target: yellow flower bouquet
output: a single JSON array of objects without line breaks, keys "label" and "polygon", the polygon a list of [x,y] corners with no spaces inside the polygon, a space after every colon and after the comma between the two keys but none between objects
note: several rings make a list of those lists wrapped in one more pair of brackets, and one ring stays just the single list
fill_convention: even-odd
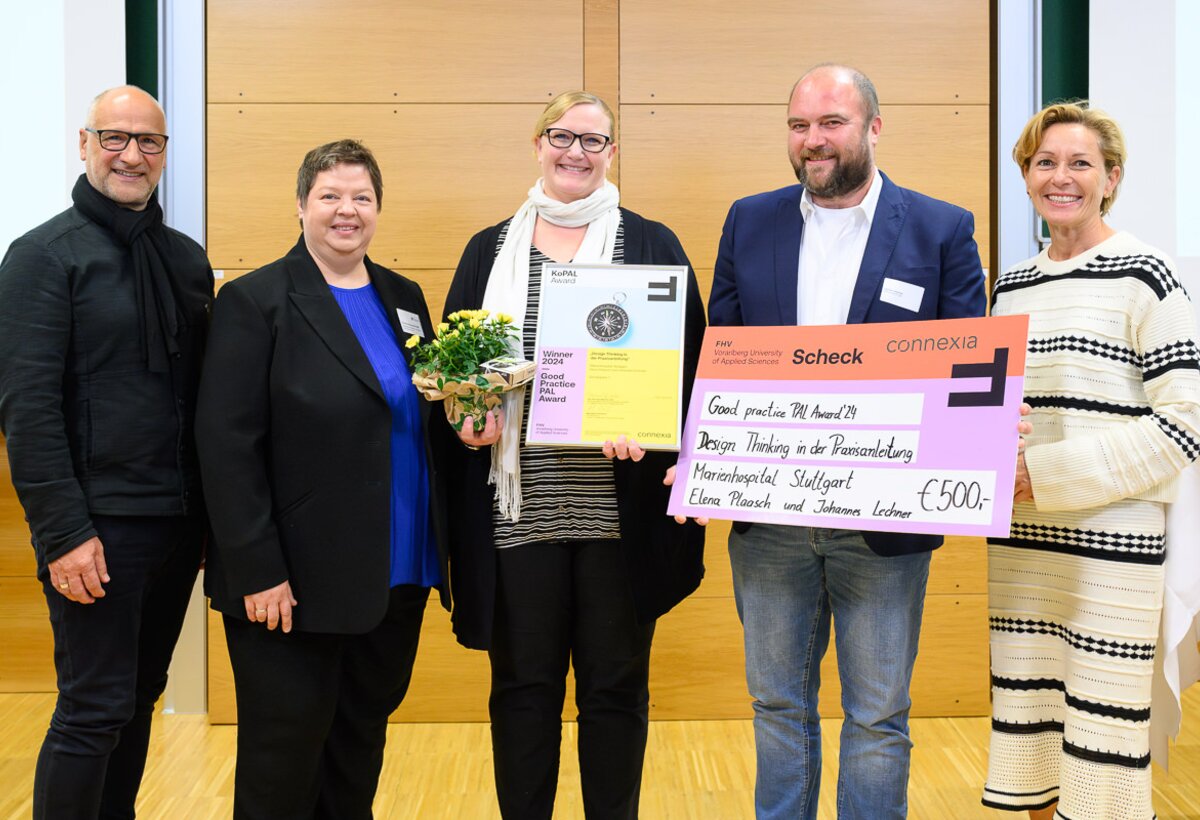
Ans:
[{"label": "yellow flower bouquet", "polygon": [[417,335],[410,336],[404,346],[412,350],[413,384],[429,401],[444,401],[446,416],[455,430],[460,430],[466,416],[472,416],[476,430],[482,430],[485,424],[485,413],[501,404],[501,394],[524,384],[532,375],[532,366],[515,379],[502,368],[490,367],[495,359],[507,359],[512,348],[518,341],[511,316],[486,310],[464,310],[453,313],[437,326],[434,338],[424,344]]}]

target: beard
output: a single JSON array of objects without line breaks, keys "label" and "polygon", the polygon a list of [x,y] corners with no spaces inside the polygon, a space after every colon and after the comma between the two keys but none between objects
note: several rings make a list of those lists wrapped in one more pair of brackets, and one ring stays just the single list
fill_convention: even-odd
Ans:
[{"label": "beard", "polygon": [[[835,198],[843,196],[858,189],[868,181],[874,169],[865,128],[862,141],[852,154],[848,151],[838,152],[827,148],[817,151],[802,150],[799,154],[788,154],[798,180],[813,196],[824,198]],[[823,183],[809,179],[805,163],[808,159],[833,158],[834,163]]]}]

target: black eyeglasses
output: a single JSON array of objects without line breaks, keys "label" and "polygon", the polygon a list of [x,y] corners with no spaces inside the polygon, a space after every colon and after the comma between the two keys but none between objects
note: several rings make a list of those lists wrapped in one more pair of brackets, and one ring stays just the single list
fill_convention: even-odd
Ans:
[{"label": "black eyeglasses", "polygon": [[591,153],[600,153],[612,142],[611,138],[602,134],[592,133],[577,134],[567,129],[555,128],[548,128],[543,133],[552,147],[563,149],[569,149],[578,138],[582,150]]},{"label": "black eyeglasses", "polygon": [[117,152],[124,151],[131,140],[135,140],[140,152],[147,155],[161,154],[165,149],[168,139],[167,135],[151,133],[131,133],[118,130],[84,128],[89,132],[96,135],[101,147],[108,151]]}]

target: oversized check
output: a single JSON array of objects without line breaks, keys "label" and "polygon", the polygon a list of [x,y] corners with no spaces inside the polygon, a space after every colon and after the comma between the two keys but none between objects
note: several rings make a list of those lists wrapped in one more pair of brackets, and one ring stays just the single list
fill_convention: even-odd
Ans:
[{"label": "oversized check", "polygon": [[669,513],[744,521],[879,531],[1004,536],[1009,531],[1028,320],[1024,315],[993,318],[810,327],[709,327],[689,407],[683,445],[669,507]]},{"label": "oversized check", "polygon": [[682,349],[688,276],[686,267],[619,265],[545,265],[542,274],[535,361],[537,369],[531,390],[526,440],[529,444],[563,446],[597,446],[622,434],[637,440],[645,449],[679,449],[682,423]]}]

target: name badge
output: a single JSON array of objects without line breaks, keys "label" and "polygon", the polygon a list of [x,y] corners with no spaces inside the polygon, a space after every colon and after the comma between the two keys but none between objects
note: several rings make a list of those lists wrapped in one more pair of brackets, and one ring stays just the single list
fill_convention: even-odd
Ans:
[{"label": "name badge", "polygon": [[924,291],[923,287],[899,280],[885,277],[882,284],[880,300],[900,307],[913,312],[918,312],[922,302]]},{"label": "name badge", "polygon": [[413,334],[423,338],[423,331],[420,319],[416,313],[397,308],[396,311],[402,330],[408,333]]}]

